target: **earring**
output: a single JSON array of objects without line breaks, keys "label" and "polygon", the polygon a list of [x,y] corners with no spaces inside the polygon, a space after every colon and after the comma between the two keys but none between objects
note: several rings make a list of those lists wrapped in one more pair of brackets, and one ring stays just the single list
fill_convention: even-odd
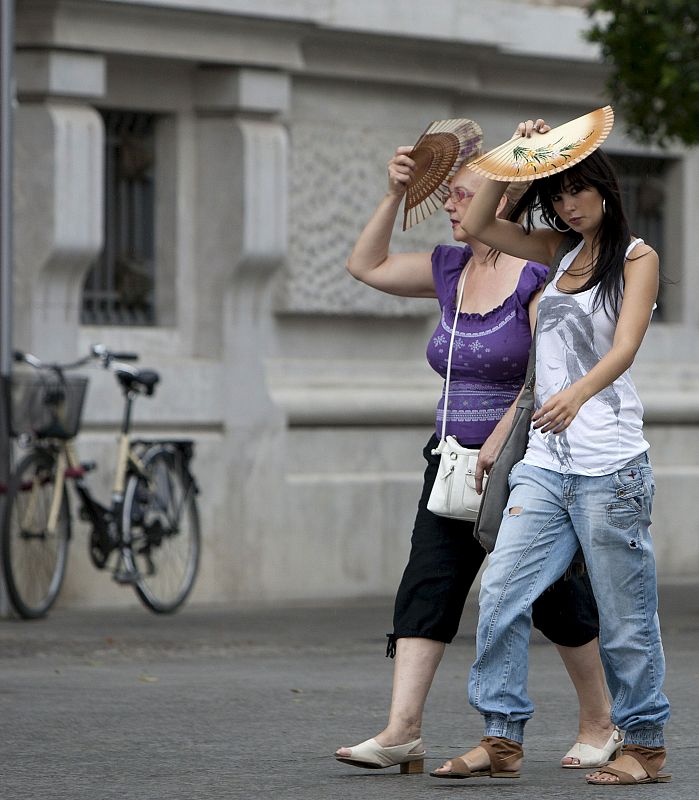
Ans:
[{"label": "earring", "polygon": [[607,199],[603,198],[602,203],[602,207],[603,215],[606,214],[606,200]]},{"label": "earring", "polygon": [[560,228],[556,225],[556,221],[557,217],[554,217],[552,224],[553,228],[557,231],[563,233],[570,231],[572,229],[569,227],[564,228]]}]

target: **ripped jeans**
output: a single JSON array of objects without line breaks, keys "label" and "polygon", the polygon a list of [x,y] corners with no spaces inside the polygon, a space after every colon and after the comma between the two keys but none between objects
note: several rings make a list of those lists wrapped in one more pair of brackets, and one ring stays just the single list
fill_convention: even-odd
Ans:
[{"label": "ripped jeans", "polygon": [[496,547],[481,580],[480,611],[477,635],[477,656],[469,678],[469,701],[485,718],[485,735],[505,737],[522,742],[525,723],[534,711],[527,693],[528,652],[532,602],[565,571],[578,547],[582,547],[599,611],[601,655],[613,700],[611,718],[626,734],[626,743],[655,747],[663,745],[663,727],[669,716],[669,703],[662,691],[665,666],[658,619],[655,561],[649,529],[654,486],[652,469],[644,453],[613,474],[596,477],[560,473],[519,462],[510,474],[510,498],[504,512]]}]

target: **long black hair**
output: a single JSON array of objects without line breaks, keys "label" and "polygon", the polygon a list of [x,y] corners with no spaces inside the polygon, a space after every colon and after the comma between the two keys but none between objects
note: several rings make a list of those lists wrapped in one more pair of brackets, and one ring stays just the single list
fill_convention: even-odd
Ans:
[{"label": "long black hair", "polygon": [[593,251],[597,253],[589,279],[576,293],[598,287],[593,303],[593,309],[601,305],[612,318],[618,318],[623,292],[625,254],[631,238],[631,231],[623,209],[619,184],[615,171],[609,159],[601,150],[597,149],[582,161],[566,170],[546,178],[535,180],[520,200],[510,218],[526,213],[524,226],[527,233],[535,227],[535,218],[540,217],[546,225],[556,230],[562,228],[562,221],[553,208],[552,197],[570,189],[595,188],[604,200],[604,211],[601,223],[593,241]]}]

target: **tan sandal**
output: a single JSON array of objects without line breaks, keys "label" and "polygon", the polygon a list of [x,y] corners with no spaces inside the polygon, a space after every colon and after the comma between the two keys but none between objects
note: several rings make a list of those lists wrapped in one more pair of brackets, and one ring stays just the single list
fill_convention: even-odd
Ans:
[{"label": "tan sandal", "polygon": [[489,767],[479,770],[471,770],[462,757],[456,757],[450,760],[453,768],[448,772],[429,772],[432,777],[448,779],[464,779],[478,777],[507,778],[520,778],[519,770],[506,769],[508,764],[523,757],[523,749],[521,743],[502,737],[484,737],[480,742],[480,746],[487,752],[490,762]]},{"label": "tan sandal", "polygon": [[633,744],[623,745],[620,756],[628,755],[638,762],[646,773],[646,778],[637,778],[628,772],[607,766],[597,770],[598,773],[616,776],[618,781],[608,781],[591,778],[586,779],[589,784],[604,786],[629,785],[671,782],[671,774],[662,774],[658,771],[662,766],[666,757],[666,751],[664,747],[651,748]]}]

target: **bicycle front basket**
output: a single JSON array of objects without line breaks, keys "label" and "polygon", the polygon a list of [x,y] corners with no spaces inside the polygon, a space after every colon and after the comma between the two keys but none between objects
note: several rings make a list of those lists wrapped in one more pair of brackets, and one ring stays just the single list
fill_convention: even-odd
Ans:
[{"label": "bicycle front basket", "polygon": [[18,373],[11,376],[10,383],[10,431],[12,436],[29,435],[40,438],[70,439],[77,435],[79,430],[88,378],[74,375],[60,376],[54,373],[40,372],[38,373]]}]

